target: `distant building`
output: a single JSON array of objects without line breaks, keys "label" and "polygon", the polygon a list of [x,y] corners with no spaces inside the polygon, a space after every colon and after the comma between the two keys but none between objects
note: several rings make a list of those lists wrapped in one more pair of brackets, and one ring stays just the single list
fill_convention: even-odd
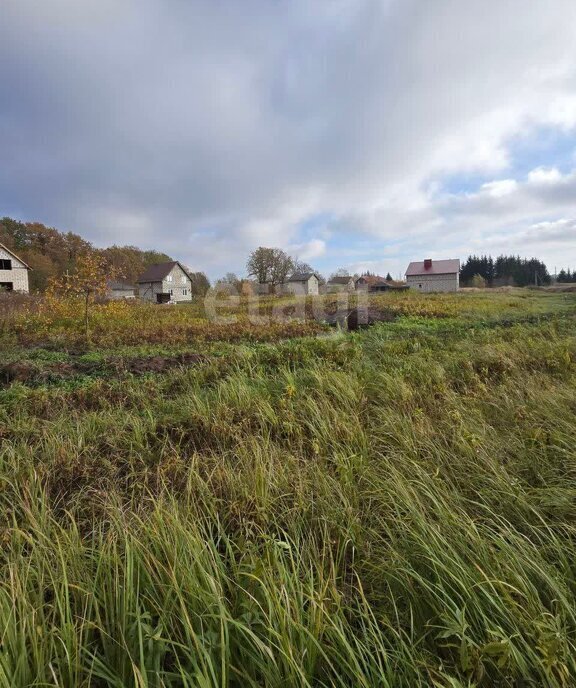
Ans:
[{"label": "distant building", "polygon": [[151,265],[138,280],[139,297],[144,300],[157,303],[192,301],[191,277],[181,263],[175,261]]},{"label": "distant building", "polygon": [[415,262],[411,262],[406,271],[406,280],[409,287],[421,292],[457,292],[459,289],[459,281],[460,263],[459,259],[439,260],[426,259],[423,261]]},{"label": "distant building", "polygon": [[112,300],[134,299],[136,291],[135,286],[122,281],[109,280],[107,284],[107,297]]},{"label": "distant building", "polygon": [[29,293],[29,279],[28,272],[32,269],[14,253],[1,243],[0,245],[0,291],[14,291],[22,293]]},{"label": "distant building", "polygon": [[354,278],[351,276],[336,276],[329,280],[326,284],[326,293],[350,292],[354,291],[355,287]]},{"label": "distant building", "polygon": [[318,274],[311,272],[306,273],[295,273],[286,281],[282,284],[282,293],[286,294],[303,295],[319,295],[319,286],[320,280]]},{"label": "distant building", "polygon": [[386,279],[382,277],[373,275],[366,275],[357,279],[355,283],[356,290],[361,291],[367,291],[371,293],[393,291],[404,291],[408,289],[408,285],[404,283]]},{"label": "distant building", "polygon": [[256,293],[259,295],[270,295],[274,293],[274,285],[270,282],[258,282],[256,286]]}]

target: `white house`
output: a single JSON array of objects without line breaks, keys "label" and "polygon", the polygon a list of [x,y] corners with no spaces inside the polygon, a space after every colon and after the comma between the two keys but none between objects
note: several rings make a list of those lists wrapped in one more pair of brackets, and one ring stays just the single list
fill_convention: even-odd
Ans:
[{"label": "white house", "polygon": [[282,284],[282,291],[284,294],[305,295],[318,295],[319,291],[319,277],[316,273],[310,272],[305,273],[295,273]]},{"label": "white house", "polygon": [[459,289],[459,281],[460,263],[459,259],[439,260],[426,259],[423,261],[411,262],[406,271],[406,281],[409,287],[421,292],[457,292]]},{"label": "white house", "polygon": [[31,268],[15,254],[4,245],[0,243],[0,291],[15,291],[23,293],[29,293],[29,278],[28,273]]},{"label": "white house", "polygon": [[139,297],[144,300],[156,303],[192,301],[191,278],[186,269],[177,260],[165,263],[155,264],[148,267],[144,274],[138,279]]}]

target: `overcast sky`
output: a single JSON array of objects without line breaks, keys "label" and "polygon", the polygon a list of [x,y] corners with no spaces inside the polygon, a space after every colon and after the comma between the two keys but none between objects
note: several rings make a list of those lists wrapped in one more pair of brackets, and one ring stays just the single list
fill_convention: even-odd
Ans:
[{"label": "overcast sky", "polygon": [[576,266],[576,2],[569,0],[90,0],[0,0],[0,214],[77,232],[101,246],[117,243],[159,249],[214,277],[230,270],[243,274],[247,254],[258,245],[281,246],[326,273],[337,267],[402,273],[410,259],[466,257],[469,252],[511,252],[544,258],[550,269]]}]

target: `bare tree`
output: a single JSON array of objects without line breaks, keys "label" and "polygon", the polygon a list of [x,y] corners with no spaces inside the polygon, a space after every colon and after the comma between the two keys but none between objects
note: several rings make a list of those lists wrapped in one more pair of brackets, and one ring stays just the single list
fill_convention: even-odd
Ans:
[{"label": "bare tree", "polygon": [[344,268],[338,268],[337,270],[332,273],[331,272],[330,279],[332,279],[336,277],[350,277],[350,271]]},{"label": "bare tree", "polygon": [[273,286],[280,284],[286,281],[288,275],[294,271],[294,260],[286,253],[280,249],[273,249],[273,260],[270,273],[270,280]]},{"label": "bare tree", "polygon": [[288,276],[294,269],[294,261],[287,253],[280,249],[276,248],[272,248],[258,247],[250,256],[247,262],[247,272],[249,276],[253,276],[261,283],[268,282],[275,286],[284,282]]},{"label": "bare tree", "polygon": [[259,283],[264,283],[270,281],[271,268],[274,261],[274,249],[264,247],[260,247],[252,252],[249,257],[246,266],[247,274],[254,277]]}]

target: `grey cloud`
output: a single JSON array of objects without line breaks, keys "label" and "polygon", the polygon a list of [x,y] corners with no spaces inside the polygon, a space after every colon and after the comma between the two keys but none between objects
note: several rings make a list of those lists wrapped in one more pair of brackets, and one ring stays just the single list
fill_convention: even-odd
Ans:
[{"label": "grey cloud", "polygon": [[[435,175],[472,169],[493,170],[507,164],[507,139],[519,130],[543,122],[572,127],[572,73],[576,54],[571,28],[576,19],[574,2],[557,0],[528,7],[520,0],[461,3],[454,0],[425,3],[409,0],[333,0],[329,2],[249,0],[241,3],[209,0],[182,2],[141,1],[4,0],[0,28],[0,151],[0,211],[79,231],[99,243],[128,241],[167,250],[195,267],[212,270],[241,269],[245,254],[256,244],[272,240],[288,247],[315,240],[298,234],[298,224],[314,213],[329,211],[339,218],[352,243],[362,233],[418,245],[455,215],[497,217],[502,207],[495,201],[439,209],[421,189]],[[570,189],[542,189],[542,206],[569,205]]]}]

